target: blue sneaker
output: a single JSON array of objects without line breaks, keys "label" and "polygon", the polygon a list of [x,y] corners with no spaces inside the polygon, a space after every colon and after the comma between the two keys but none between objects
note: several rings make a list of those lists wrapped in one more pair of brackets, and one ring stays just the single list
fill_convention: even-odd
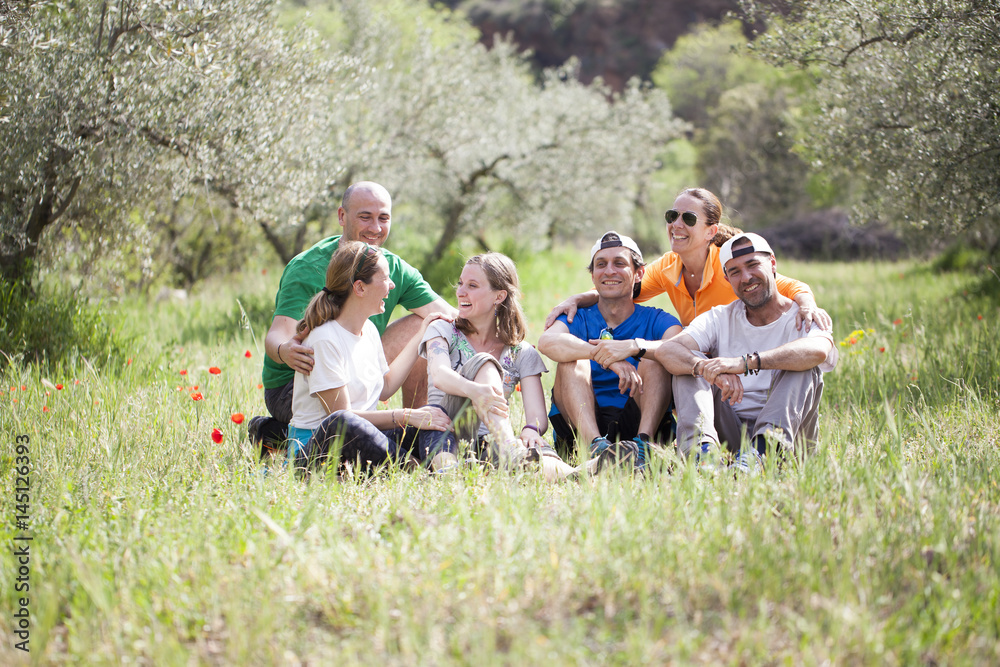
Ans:
[{"label": "blue sneaker", "polygon": [[644,437],[644,434],[639,434],[631,440],[636,444],[637,453],[636,454],[635,469],[638,471],[643,471],[649,458],[650,445],[648,438]]},{"label": "blue sneaker", "polygon": [[612,447],[613,443],[610,442],[607,437],[599,436],[592,440],[589,447],[589,454],[591,458],[599,457],[604,451]]},{"label": "blue sneaker", "polygon": [[696,469],[700,472],[708,474],[714,474],[720,469],[720,458],[717,445],[710,441],[706,441],[697,446],[694,451],[694,461]]}]

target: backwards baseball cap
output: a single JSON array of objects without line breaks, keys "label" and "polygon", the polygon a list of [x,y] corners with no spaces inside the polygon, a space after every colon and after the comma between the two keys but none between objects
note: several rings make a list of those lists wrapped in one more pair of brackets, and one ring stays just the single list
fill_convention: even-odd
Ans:
[{"label": "backwards baseball cap", "polygon": [[623,236],[614,231],[609,231],[604,234],[599,241],[595,243],[591,250],[591,262],[598,251],[608,248],[620,247],[624,247],[636,253],[642,262],[642,253],[634,240],[627,236]]},{"label": "backwards baseball cap", "polygon": [[[721,264],[724,268],[727,262],[735,257],[739,257],[745,255],[758,252],[765,252],[774,256],[774,252],[764,238],[757,234],[753,233],[741,233],[731,238],[724,244],[720,250],[719,257]],[[750,244],[739,248],[734,251],[732,246],[741,240],[750,240]]]}]

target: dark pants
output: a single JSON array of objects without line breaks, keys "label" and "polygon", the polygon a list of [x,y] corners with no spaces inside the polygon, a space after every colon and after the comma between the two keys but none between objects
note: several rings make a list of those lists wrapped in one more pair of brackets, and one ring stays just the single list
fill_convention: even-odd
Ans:
[{"label": "dark pants", "polygon": [[366,470],[374,468],[408,454],[407,443],[413,440],[403,429],[380,430],[367,420],[350,411],[337,411],[330,414],[313,433],[312,437],[298,453],[295,464],[296,468],[304,469],[310,466],[320,466],[326,464],[332,455],[335,461],[342,464],[353,463]]},{"label": "dark pants", "polygon": [[271,416],[261,420],[256,433],[263,442],[262,455],[265,449],[274,449],[282,447],[287,435],[288,425],[292,418],[292,397],[294,380],[282,387],[265,389],[264,393],[265,405]]},{"label": "dark pants", "polygon": [[[612,442],[619,442],[632,439],[639,434],[638,430],[641,420],[641,412],[638,405],[630,396],[623,408],[604,406],[596,406],[595,415],[599,431]],[[560,412],[549,416],[553,428],[555,447],[558,453],[565,459],[571,459],[576,453],[576,433]],[[656,433],[648,434],[654,442],[663,444],[669,442],[672,438],[674,423],[672,412],[668,409],[657,428]],[[585,447],[591,443],[580,443]]]}]

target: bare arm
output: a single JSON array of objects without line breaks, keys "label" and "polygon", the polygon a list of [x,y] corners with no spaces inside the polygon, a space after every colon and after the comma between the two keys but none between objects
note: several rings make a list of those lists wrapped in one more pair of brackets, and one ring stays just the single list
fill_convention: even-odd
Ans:
[{"label": "bare arm", "polygon": [[411,312],[425,319],[434,313],[440,313],[445,316],[449,321],[453,321],[457,317],[458,313],[456,309],[439,297],[428,304],[412,309]]},{"label": "bare arm", "polygon": [[[389,430],[406,425],[420,429],[445,431],[451,427],[451,421],[444,412],[437,408],[425,407],[418,409],[400,409],[390,410],[356,411],[357,415],[367,420],[380,430]],[[318,392],[315,394],[322,404],[327,415],[340,410],[350,410],[349,397],[343,386]]]},{"label": "bare arm", "polygon": [[696,372],[695,365],[698,361],[705,362],[704,358],[695,354],[699,349],[694,339],[689,334],[681,333],[668,340],[663,341],[653,355],[672,375],[698,375],[702,373]]},{"label": "bare arm", "polygon": [[539,337],[537,348],[540,352],[554,361],[562,363],[563,362],[575,361],[583,359],[592,360],[596,348],[588,342],[580,339],[569,333],[568,327],[563,322],[556,322]]},{"label": "bare arm", "polygon": [[494,387],[467,379],[451,368],[451,363],[447,341],[441,337],[434,337],[427,342],[426,352],[428,361],[428,374],[434,386],[449,395],[466,397],[471,399],[478,414],[483,416],[491,412],[503,416],[508,416],[508,407],[506,399]]},{"label": "bare arm", "polygon": [[[721,363],[718,368],[709,365],[721,360],[715,359],[707,359],[701,355],[698,345],[690,335],[681,333],[671,339],[663,342],[655,355],[657,360],[673,375],[691,375],[697,377],[702,376],[709,382],[720,388],[722,399],[734,405],[740,402],[743,396],[743,386],[739,375],[724,370],[725,366]],[[742,374],[743,370],[741,359],[740,372]]]},{"label": "bare arm", "polygon": [[314,353],[312,348],[301,344],[308,334],[308,330],[296,335],[297,320],[286,316],[275,316],[265,338],[265,352],[276,363],[287,365],[292,369],[307,375],[311,372],[314,362]]},{"label": "bare arm", "polygon": [[832,319],[828,313],[823,309],[817,306],[814,296],[811,291],[797,294],[794,299],[799,308],[796,318],[796,329],[802,330],[804,325],[804,331],[808,332],[814,322],[822,330],[832,331]]},{"label": "bare arm", "polygon": [[595,289],[590,291],[572,296],[555,306],[546,318],[543,329],[548,329],[556,322],[559,315],[566,314],[568,322],[572,323],[578,309],[588,307],[597,303],[599,297]]},{"label": "bare arm", "polygon": [[594,346],[593,360],[606,368],[616,361],[622,361],[637,355],[644,348],[650,359],[661,346],[663,342],[682,332],[683,328],[679,325],[674,325],[666,330],[660,340],[653,340],[635,339],[618,341],[614,340],[590,340],[589,343]]},{"label": "bare arm", "polygon": [[384,378],[384,384],[380,399],[387,400],[397,391],[410,372],[418,356],[418,346],[431,322],[440,319],[450,319],[445,315],[434,311],[422,319],[420,327],[416,333],[393,360]]},{"label": "bare arm", "polygon": [[[526,377],[522,377],[520,382],[521,390],[521,395],[525,416],[525,427],[521,431],[520,436],[525,445],[541,447],[549,444],[543,436],[547,430],[548,420],[543,386],[539,374]],[[535,426],[539,431],[526,427]]]}]

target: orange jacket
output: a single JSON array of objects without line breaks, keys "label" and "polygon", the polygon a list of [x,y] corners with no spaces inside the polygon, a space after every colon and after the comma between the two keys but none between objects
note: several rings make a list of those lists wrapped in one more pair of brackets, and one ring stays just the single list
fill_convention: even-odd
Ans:
[{"label": "orange jacket", "polygon": [[[725,275],[719,259],[719,247],[713,244],[709,248],[709,256],[705,266],[701,284],[693,299],[683,282],[681,258],[675,252],[668,252],[647,266],[643,276],[639,295],[634,301],[644,302],[661,294],[667,293],[683,326],[688,326],[695,317],[718,305],[726,305],[736,300],[736,296]],[[812,292],[807,284],[778,274],[776,280],[779,293],[788,298],[794,299],[796,295]]]}]

